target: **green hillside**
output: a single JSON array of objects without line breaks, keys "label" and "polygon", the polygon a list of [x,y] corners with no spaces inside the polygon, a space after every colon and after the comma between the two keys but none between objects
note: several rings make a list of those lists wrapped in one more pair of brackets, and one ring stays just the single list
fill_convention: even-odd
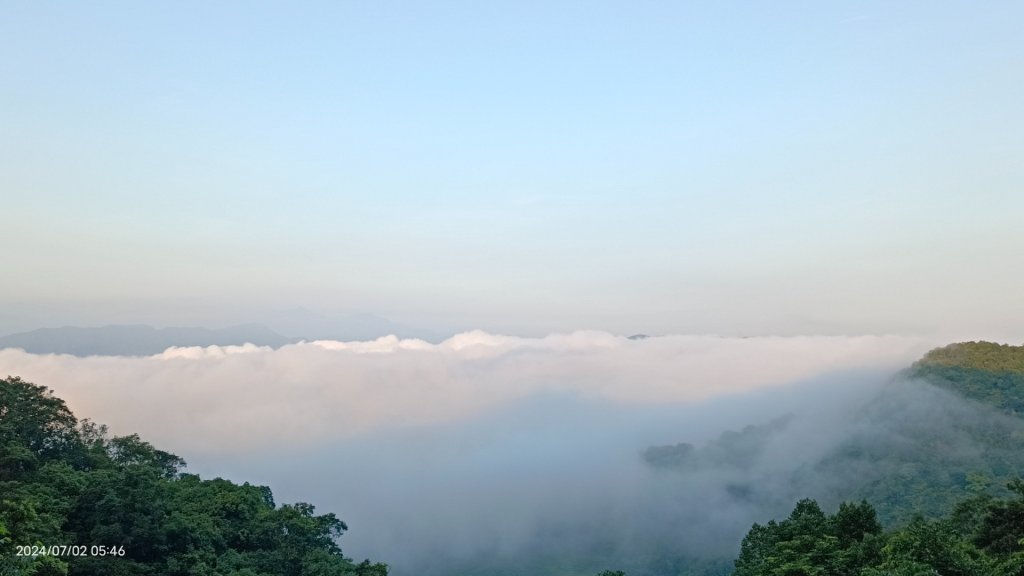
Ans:
[{"label": "green hillside", "polygon": [[[854,437],[813,468],[854,475],[859,482],[843,491],[845,500],[865,498],[859,505],[842,504],[834,516],[823,513],[815,500],[802,500],[787,519],[754,525],[743,541],[734,576],[832,575],[887,576],[1024,576],[1024,483],[1019,478],[1024,472],[1024,347],[986,342],[964,342],[932,350],[902,375],[975,402],[945,404],[941,410],[931,409],[933,398],[912,397],[914,404],[896,401],[889,391],[867,408],[866,415],[876,426],[888,424],[887,432],[875,441]],[[892,528],[886,533],[876,519],[876,507]],[[811,494],[817,487],[812,484],[804,487]],[[930,409],[920,410],[920,403],[928,404]],[[931,420],[917,417],[931,413]]]},{"label": "green hillside", "polygon": [[388,567],[366,561],[358,564],[343,556],[336,540],[348,527],[332,514],[317,515],[310,504],[276,505],[268,487],[234,484],[224,479],[206,480],[183,472],[184,461],[141,440],[137,435],[109,438],[104,428],[76,419],[63,402],[44,388],[15,378],[0,379],[0,576],[385,576]]},{"label": "green hillside", "polygon": [[934,521],[917,516],[903,527],[885,532],[877,521],[874,508],[866,502],[841,505],[835,515],[826,514],[813,499],[799,501],[790,515],[783,520],[754,525],[741,544],[739,555],[735,562],[735,576],[1021,576],[1024,572],[1024,482],[1016,481],[1008,486],[1013,495],[1006,499],[977,496],[962,501],[951,515]]},{"label": "green hillside", "polygon": [[936,386],[956,392],[966,397],[989,404],[1014,415],[1024,415],[1024,346],[1016,346],[986,342],[967,342],[952,344],[929,352],[907,371],[910,377],[923,379]]}]

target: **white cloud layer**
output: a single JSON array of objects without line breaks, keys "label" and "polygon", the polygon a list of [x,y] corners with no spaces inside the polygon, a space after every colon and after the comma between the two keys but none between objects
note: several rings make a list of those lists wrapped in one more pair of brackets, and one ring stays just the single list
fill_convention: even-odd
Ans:
[{"label": "white cloud layer", "polygon": [[138,433],[158,446],[189,457],[236,454],[259,449],[317,445],[394,429],[459,422],[537,394],[552,393],[621,404],[691,403],[744,392],[781,386],[827,373],[851,369],[899,369],[931,346],[924,339],[892,336],[727,338],[711,336],[670,336],[633,340],[601,332],[579,332],[536,338],[509,337],[476,331],[456,335],[439,344],[388,337],[366,342],[314,341],[274,349],[252,346],[172,348],[151,357],[85,357],[29,354],[17,349],[0,350],[0,374],[16,375],[53,389],[81,417],[108,424],[114,434]]}]

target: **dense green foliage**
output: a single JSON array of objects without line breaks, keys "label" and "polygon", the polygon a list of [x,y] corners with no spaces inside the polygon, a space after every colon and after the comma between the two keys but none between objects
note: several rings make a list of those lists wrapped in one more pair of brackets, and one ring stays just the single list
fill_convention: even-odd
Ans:
[{"label": "dense green foliage", "polygon": [[939,366],[974,369],[992,372],[1006,372],[1024,374],[1024,346],[1018,346],[981,341],[956,343],[932,350],[915,363],[913,367],[932,366]]},{"label": "dense green foliage", "polygon": [[[911,404],[895,402],[884,395],[865,410],[868,423],[895,422],[874,433],[875,441],[854,436],[812,468],[816,471],[845,471],[861,481],[848,495],[863,495],[886,510],[893,529],[883,535],[874,521],[875,509],[865,501],[855,508],[844,503],[835,516],[824,515],[813,500],[802,500],[787,520],[754,525],[743,541],[736,565],[736,576],[926,576],[1024,576],[1024,481],[1013,479],[1002,492],[994,484],[1024,472],[1024,426],[1019,418],[1002,417],[991,408],[1013,416],[1024,416],[1024,347],[967,341],[930,351],[904,374],[978,402],[977,407],[947,404],[941,411],[932,410],[932,421],[913,413]],[[841,519],[858,506],[872,530],[851,529]],[[959,493],[962,501],[953,508],[949,501]],[[884,417],[887,412],[898,418]]]},{"label": "dense green foliage", "polygon": [[986,405],[969,402],[927,384],[900,380],[887,386],[880,395],[833,429],[811,429],[818,436],[833,436],[816,450],[794,451],[791,447],[801,444],[806,430],[793,420],[785,418],[727,433],[699,448],[686,444],[648,448],[642,455],[652,467],[677,476],[682,486],[692,477],[712,474],[721,479],[730,500],[757,511],[763,517],[778,517],[799,498],[810,497],[831,508],[846,500],[867,500],[877,509],[881,523],[888,526],[902,525],[918,514],[934,519],[949,513],[966,494],[985,491],[995,496],[1006,496],[1005,484],[1024,474],[1024,419],[1008,416]]},{"label": "dense green foliage", "polygon": [[939,520],[914,519],[904,527],[882,534],[873,508],[865,502],[857,505],[843,504],[835,515],[826,516],[812,499],[799,502],[789,518],[780,522],[771,521],[766,525],[755,524],[743,541],[734,576],[921,576],[930,575],[953,576],[1024,576],[1024,483],[1015,480],[1009,487],[1016,497],[1005,500],[994,500],[988,496],[978,496],[961,503],[950,517]]},{"label": "dense green foliage", "polygon": [[798,502],[791,515],[781,522],[772,521],[764,526],[755,524],[743,541],[734,576],[778,576],[804,574],[808,575],[819,574],[849,575],[858,574],[861,567],[878,564],[881,559],[881,528],[873,508],[865,502],[855,505],[843,504],[834,516],[824,514],[815,501],[807,499]]},{"label": "dense green foliage", "polygon": [[912,366],[908,373],[911,377],[924,379],[935,385],[996,407],[1011,414],[1024,415],[1024,346],[1003,345],[987,342],[967,342],[953,344],[931,351]]},{"label": "dense green foliage", "polygon": [[[938,573],[985,574],[1010,559],[984,560],[981,572],[965,569],[978,554],[990,552],[974,540],[980,513],[965,521],[963,501],[989,504],[1014,495],[1007,487],[1024,472],[1024,347],[971,341],[931,351],[859,409],[824,427],[807,425],[799,418],[784,418],[725,434],[700,448],[686,443],[648,448],[642,455],[650,466],[676,478],[682,490],[695,479],[711,476],[721,479],[725,502],[764,518],[781,518],[799,498],[812,498],[830,510],[849,500],[867,502],[881,526],[897,531],[888,550],[875,535],[849,550],[828,539],[801,540],[788,532],[816,517],[814,532],[841,538],[821,515],[811,514],[805,502],[798,519],[757,527],[747,536],[747,548],[754,542],[770,542],[772,564],[756,564],[745,554],[749,574],[857,574],[869,564],[843,565],[848,554],[881,554],[870,575],[932,573],[896,559],[894,553],[902,542],[908,550],[942,538],[942,532],[955,523],[958,536],[982,552],[954,547],[945,551],[956,556],[959,568],[951,568],[953,560]],[[818,449],[794,451],[809,436],[830,439],[811,444]]]},{"label": "dense green foliage", "polygon": [[[220,480],[205,480],[182,472],[184,461],[141,440],[138,436],[108,438],[105,429],[87,421],[78,421],[63,402],[44,388],[13,377],[0,381],[0,576],[149,576],[386,576],[387,565],[367,561],[357,564],[343,556],[336,540],[348,527],[332,514],[316,515],[311,504],[276,505],[269,488]],[[17,555],[20,546],[81,546],[89,551],[82,556]],[[118,552],[100,556],[95,546]]]},{"label": "dense green foliage", "polygon": [[867,406],[855,422],[847,438],[815,463],[797,470],[795,484],[806,495],[812,495],[830,506],[847,499],[865,499],[877,508],[883,524],[892,526],[903,525],[919,515],[929,518],[938,518],[948,514],[965,495],[983,493],[1004,497],[1008,495],[1005,485],[1024,474],[1024,420],[1005,415],[987,405],[968,402],[930,386],[914,390],[909,387],[901,392],[897,383]]}]

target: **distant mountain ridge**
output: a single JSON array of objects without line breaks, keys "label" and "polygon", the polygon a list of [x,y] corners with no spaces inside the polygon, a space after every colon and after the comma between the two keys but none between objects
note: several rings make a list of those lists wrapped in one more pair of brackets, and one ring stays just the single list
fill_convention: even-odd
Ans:
[{"label": "distant mountain ridge", "polygon": [[428,330],[407,326],[373,314],[363,313],[353,313],[349,314],[312,311],[301,307],[256,317],[256,319],[273,330],[293,339],[320,340],[359,341],[372,340],[383,336],[394,335],[400,338],[417,338],[436,343],[445,339],[448,335],[441,334]]},{"label": "distant mountain ridge", "polygon": [[249,343],[261,346],[279,347],[295,341],[259,324],[245,324],[217,329],[197,327],[179,327],[157,328],[146,325],[112,325],[97,327],[83,327],[67,326],[55,328],[44,328],[0,337],[0,348],[20,348],[30,353],[43,354],[69,354],[77,356],[106,355],[138,356],[158,354],[173,346],[185,346],[238,345]]},{"label": "distant mountain ridge", "polygon": [[293,343],[316,340],[366,341],[394,334],[401,338],[418,338],[437,343],[446,337],[426,330],[414,329],[371,314],[324,314],[299,308],[258,318],[263,322],[242,324],[221,328],[189,327],[172,327],[158,328],[143,324],[92,326],[66,326],[33,330],[0,337],[0,349],[17,348],[36,354],[68,354],[78,356],[141,356],[158,354],[170,347],[242,345],[248,343],[276,348]]}]

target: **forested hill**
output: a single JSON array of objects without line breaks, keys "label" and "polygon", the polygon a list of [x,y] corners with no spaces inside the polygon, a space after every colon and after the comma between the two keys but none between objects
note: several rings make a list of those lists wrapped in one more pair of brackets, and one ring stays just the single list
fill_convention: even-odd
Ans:
[{"label": "forested hill", "polygon": [[[763,576],[831,574],[870,576],[937,575],[976,576],[1024,576],[1024,483],[1018,478],[1024,473],[1023,436],[1018,426],[1024,413],[1024,347],[967,341],[932,350],[905,372],[905,376],[977,401],[977,410],[989,409],[992,426],[974,417],[938,420],[937,426],[902,426],[903,440],[912,440],[915,457],[877,458],[878,463],[902,463],[902,467],[885,467],[896,474],[892,483],[869,480],[868,500],[856,505],[842,504],[835,515],[826,515],[811,498],[800,501],[788,518],[754,525],[742,542],[734,576]],[[876,518],[876,509],[899,501],[911,518],[885,533]],[[832,455],[837,461],[860,454],[864,444],[852,443],[845,454]],[[906,496],[917,493],[928,495],[916,503]],[[856,500],[856,491],[847,493],[845,500]],[[942,430],[958,430],[957,434],[942,436]],[[947,508],[946,513],[936,516],[935,511]],[[953,496],[960,502],[950,507]],[[991,406],[1009,415],[998,414]]]},{"label": "forested hill", "polygon": [[814,500],[800,500],[788,518],[763,525],[755,524],[743,540],[733,576],[1019,576],[1024,575],[1024,483],[1018,480],[1009,485],[1012,496],[1006,499],[994,499],[984,494],[963,499],[950,516],[932,521],[918,516],[901,528],[884,532],[870,503],[842,504],[835,515],[825,514]]},{"label": "forested hill", "polygon": [[268,487],[235,484],[224,479],[206,480],[183,472],[184,460],[156,448],[135,436],[109,438],[104,428],[76,418],[61,399],[55,397],[45,388],[14,378],[0,379],[0,576],[306,576],[385,576],[387,565],[365,561],[358,564],[343,556],[336,540],[348,527],[332,514],[316,515],[311,504],[276,505]]},{"label": "forested hill", "polygon": [[989,404],[1014,415],[1024,415],[1024,346],[1016,346],[986,342],[966,342],[952,344],[929,352],[908,370],[908,376],[923,379],[934,385],[953,391],[969,398]]},{"label": "forested hill", "polygon": [[[800,418],[783,417],[769,423],[752,425],[739,432],[726,432],[718,439],[698,448],[685,443],[649,448],[642,455],[651,466],[677,475],[683,485],[693,476],[712,473],[728,480],[724,488],[733,501],[740,501],[773,516],[799,498],[813,497],[830,509],[845,500],[866,500],[876,507],[883,526],[903,525],[918,514],[934,518],[946,515],[965,494],[984,491],[996,496],[1008,496],[1007,483],[1024,474],[1024,411],[1024,347],[972,342],[951,345],[931,351],[883,389],[871,402],[849,414],[841,424],[826,430],[810,427]],[[826,450],[796,453],[804,436],[833,437]]]},{"label": "forested hill", "polygon": [[[700,492],[700,501],[716,502],[716,509],[755,519],[785,518],[795,502],[811,498],[825,510],[836,511],[842,502],[866,502],[872,519],[881,529],[900,530],[905,538],[939,538],[929,530],[947,530],[945,521],[966,498],[979,503],[991,498],[1020,498],[1020,484],[1014,484],[1024,473],[1024,347],[970,341],[933,350],[886,385],[868,403],[831,414],[827,419],[795,413],[726,433],[700,447],[676,439],[673,444],[648,448],[641,454],[648,465],[676,487],[673,499]],[[801,518],[769,533],[754,531],[747,539],[788,541],[795,526],[818,514],[803,515],[804,507],[794,513]],[[783,562],[766,571],[754,570],[740,574],[807,574],[860,573],[835,571],[818,563],[815,570],[785,572]],[[653,575],[662,573],[630,566],[629,576]],[[708,524],[714,529],[724,524],[714,517]],[[807,530],[827,535],[820,525]],[[811,539],[813,545],[827,546],[828,542]],[[841,554],[860,553],[850,548]],[[961,573],[985,574],[984,570]]]}]

